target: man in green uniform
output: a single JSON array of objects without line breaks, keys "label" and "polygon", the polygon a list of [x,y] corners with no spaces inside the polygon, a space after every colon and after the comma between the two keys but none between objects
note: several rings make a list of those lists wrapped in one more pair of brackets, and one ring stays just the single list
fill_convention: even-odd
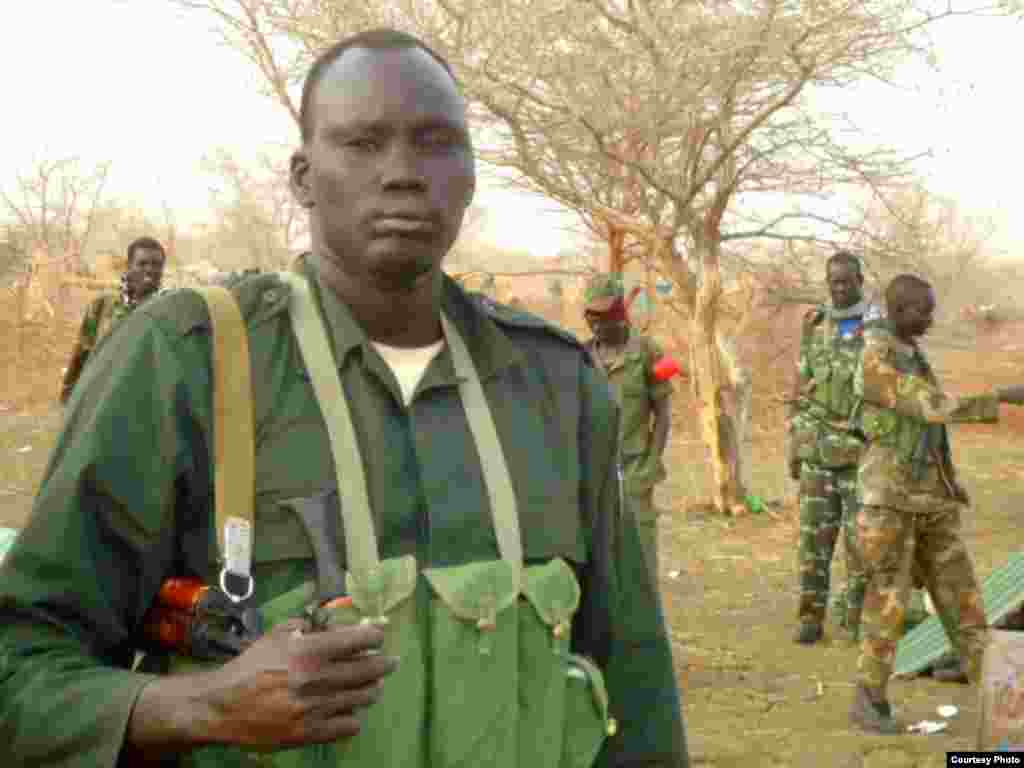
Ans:
[{"label": "man in green uniform", "polygon": [[930,285],[914,275],[901,275],[891,280],[885,295],[887,317],[865,328],[865,345],[854,382],[861,409],[861,423],[869,444],[859,466],[858,479],[862,505],[857,518],[859,550],[868,583],[861,622],[861,651],[858,663],[858,681],[850,720],[869,732],[900,733],[887,699],[887,686],[897,645],[902,635],[905,607],[913,569],[917,570],[941,618],[958,616],[958,625],[944,627],[956,644],[967,678],[976,683],[987,638],[986,618],[981,593],[968,552],[959,534],[961,511],[969,500],[956,479],[945,423],[998,421],[998,403],[1024,404],[1024,387],[1017,385],[974,397],[954,397],[944,394],[917,341],[931,326],[936,301]]},{"label": "man in green uniform", "polygon": [[856,467],[863,448],[862,438],[849,422],[854,408],[853,378],[863,345],[863,326],[865,315],[876,310],[863,300],[863,278],[859,258],[841,250],[829,258],[825,270],[832,305],[809,310],[803,321],[797,375],[789,412],[788,464],[791,477],[800,483],[799,579],[800,583],[797,642],[810,645],[821,639],[829,593],[831,565],[839,531],[843,530],[848,576],[843,623],[854,634],[857,629],[865,584],[855,557]]},{"label": "man in green uniform", "polygon": [[[411,554],[426,567],[496,560],[497,548],[488,492],[441,325],[441,310],[465,342],[491,411],[518,504],[523,556],[528,564],[563,558],[577,576],[583,593],[570,638],[572,652],[590,657],[603,671],[618,731],[604,743],[597,765],[686,766],[688,759],[672,659],[657,593],[640,573],[643,556],[635,525],[621,512],[616,459],[618,414],[607,385],[576,340],[539,320],[469,296],[440,270],[475,190],[474,158],[461,95],[446,63],[413,37],[378,29],[346,40],[320,54],[305,82],[301,108],[302,144],[291,160],[293,190],[310,215],[313,253],[299,263],[319,308],[366,465],[365,479],[382,559]],[[226,665],[182,676],[154,676],[130,670],[144,618],[161,583],[171,575],[195,576],[214,584],[217,560],[212,518],[214,425],[209,319],[202,299],[182,290],[149,302],[126,319],[83,374],[28,522],[0,570],[0,718],[10,765],[113,766],[121,759],[149,761],[201,747],[236,745],[271,752],[294,746],[319,766],[319,746],[351,739],[399,660],[378,652],[386,635],[373,622],[309,632],[304,624],[274,627]],[[290,320],[290,285],[271,274],[254,276],[232,287],[248,330],[256,432],[253,598],[259,605],[302,584],[315,574],[312,545],[288,500],[321,495],[337,485],[329,438]]]},{"label": "man in green uniform", "polygon": [[621,458],[626,505],[633,515],[640,530],[646,560],[654,585],[658,584],[657,527],[658,511],[653,502],[654,487],[667,476],[663,461],[671,421],[670,400],[673,385],[668,381],[657,381],[653,367],[665,354],[655,341],[632,330],[629,325],[622,280],[614,275],[603,274],[592,277],[585,290],[585,318],[594,335],[585,345],[592,357],[606,372],[621,410]]},{"label": "man in green uniform", "polygon": [[66,403],[89,357],[98,344],[113,328],[117,323],[142,303],[159,291],[166,259],[163,246],[153,237],[142,237],[133,241],[127,248],[127,269],[121,277],[119,294],[101,295],[88,306],[62,382],[60,401]]}]

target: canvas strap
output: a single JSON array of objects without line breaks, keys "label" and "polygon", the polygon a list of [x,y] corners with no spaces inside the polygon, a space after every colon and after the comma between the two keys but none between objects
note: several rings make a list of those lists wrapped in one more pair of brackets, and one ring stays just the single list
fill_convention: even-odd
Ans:
[{"label": "canvas strap", "polygon": [[[346,397],[343,390],[325,328],[305,277],[297,273],[281,273],[281,279],[293,288],[289,308],[296,337],[327,427],[337,475],[337,484],[345,533],[347,562],[351,571],[363,574],[379,565],[379,554],[367,491],[365,470]],[[500,554],[520,574],[522,567],[522,553],[516,499],[504,454],[479,377],[463,340],[453,325],[442,313],[442,328],[452,356],[464,409],[480,458]]]},{"label": "canvas strap", "polygon": [[[251,574],[255,485],[254,414],[247,331],[239,306],[230,291],[220,286],[208,286],[196,289],[206,302],[212,327],[214,464],[214,502],[219,554],[221,558],[220,587],[232,600],[239,602],[251,596],[254,584]],[[244,579],[247,587],[237,593],[228,587],[228,574]]]}]

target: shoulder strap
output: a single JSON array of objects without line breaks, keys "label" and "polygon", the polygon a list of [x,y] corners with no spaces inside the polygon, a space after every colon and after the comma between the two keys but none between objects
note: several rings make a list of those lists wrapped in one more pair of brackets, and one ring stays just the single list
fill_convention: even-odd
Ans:
[{"label": "shoulder strap", "polygon": [[[241,601],[251,596],[253,589],[251,570],[255,483],[255,462],[253,401],[247,331],[239,306],[231,292],[221,286],[207,286],[195,290],[206,302],[211,321],[213,345],[213,387],[215,486],[214,505],[219,552],[222,562],[220,581],[221,588],[232,600]],[[244,578],[247,583],[245,594],[236,594],[228,589],[225,578],[228,573]]]},{"label": "shoulder strap", "polygon": [[[289,308],[295,333],[327,426],[337,477],[337,487],[341,503],[349,570],[360,574],[379,565],[379,554],[366,484],[365,471],[350,413],[324,326],[304,276],[293,272],[281,274],[282,279],[292,287],[292,296]],[[489,498],[500,554],[515,570],[518,585],[522,566],[522,551],[515,493],[490,409],[477,372],[463,340],[453,325],[442,313],[442,326],[459,382],[462,402],[480,459]],[[340,466],[348,468],[343,479],[339,470]]]},{"label": "shoulder strap", "polygon": [[[308,370],[316,398],[325,420],[336,472],[336,484],[344,526],[348,569],[359,574],[369,573],[379,565],[379,550],[374,530],[363,462],[350,412],[324,326],[305,277],[297,272],[281,272],[280,278],[292,288],[289,309],[292,324],[304,362]],[[341,467],[346,468],[343,477]]]},{"label": "shoulder strap", "polygon": [[518,584],[523,562],[522,550],[516,497],[504,453],[480,379],[464,342],[457,330],[442,313],[442,327],[451,352],[454,367],[459,381],[463,407],[479,454],[492,512],[493,523],[501,557],[515,569]]}]

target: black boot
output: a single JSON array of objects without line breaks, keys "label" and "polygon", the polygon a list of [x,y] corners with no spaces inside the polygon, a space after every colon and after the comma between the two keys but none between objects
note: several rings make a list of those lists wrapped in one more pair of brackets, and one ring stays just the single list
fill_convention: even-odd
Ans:
[{"label": "black boot", "polygon": [[821,624],[815,623],[802,623],[795,637],[795,642],[800,644],[811,645],[821,640],[823,633],[823,628]]},{"label": "black boot", "polygon": [[867,732],[890,735],[898,734],[902,731],[898,724],[892,716],[890,705],[886,700],[876,701],[865,686],[858,684],[850,714],[851,722]]}]

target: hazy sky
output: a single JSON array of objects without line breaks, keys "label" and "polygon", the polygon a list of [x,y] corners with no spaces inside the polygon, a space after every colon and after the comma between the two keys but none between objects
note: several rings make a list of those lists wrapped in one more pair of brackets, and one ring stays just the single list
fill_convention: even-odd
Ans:
[{"label": "hazy sky", "polygon": [[[283,110],[258,92],[259,80],[251,65],[235,52],[220,46],[207,15],[181,12],[162,0],[38,0],[6,7],[0,34],[0,69],[4,74],[4,104],[0,150],[0,185],[37,157],[80,156],[85,163],[112,160],[109,192],[156,211],[164,201],[183,212],[182,222],[201,217],[207,205],[209,181],[198,171],[201,155],[223,145],[245,157],[276,143],[284,154],[297,138],[297,130]],[[850,96],[848,111],[879,138],[910,151],[934,150],[934,158],[920,162],[932,190],[956,197],[968,213],[991,217],[999,227],[992,245],[1024,252],[1024,203],[1018,187],[1024,174],[1024,160],[1020,148],[1020,80],[1024,67],[1024,24],[1006,19],[968,19],[942,23],[933,29],[942,68],[938,75],[921,66],[905,69],[903,91],[869,86]],[[552,205],[496,190],[485,182],[477,200],[488,209],[488,235],[497,244],[549,256],[572,242],[563,231],[574,219],[542,213]]]}]

